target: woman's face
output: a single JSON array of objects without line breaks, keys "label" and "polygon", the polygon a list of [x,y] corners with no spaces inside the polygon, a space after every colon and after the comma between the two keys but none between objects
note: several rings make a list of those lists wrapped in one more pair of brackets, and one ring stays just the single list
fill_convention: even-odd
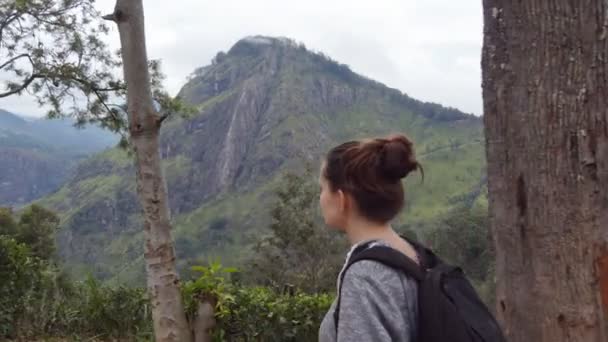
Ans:
[{"label": "woman's face", "polygon": [[332,228],[344,231],[346,218],[345,203],[345,198],[344,193],[340,190],[332,191],[332,190],[328,182],[323,175],[324,174],[323,169],[319,178],[319,182],[321,190],[319,201],[323,217],[326,225]]}]

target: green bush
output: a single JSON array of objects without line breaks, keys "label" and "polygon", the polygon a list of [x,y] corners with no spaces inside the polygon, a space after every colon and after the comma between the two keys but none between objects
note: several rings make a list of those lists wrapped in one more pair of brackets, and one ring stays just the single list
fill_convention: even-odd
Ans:
[{"label": "green bush", "polygon": [[330,306],[333,300],[332,296],[325,294],[310,295],[301,293],[292,295],[278,293],[268,288],[259,287],[255,288],[235,288],[232,292],[231,300],[224,304],[226,309],[222,316],[218,318],[218,327],[215,335],[216,341],[317,341],[319,325]]},{"label": "green bush", "polygon": [[0,236],[0,339],[14,338],[27,339],[51,336],[60,337],[81,336],[94,336],[106,339],[125,339],[134,340],[151,336],[151,316],[145,289],[103,286],[92,278],[80,283],[70,283],[54,265],[34,256],[28,246],[5,236]]},{"label": "green bush", "polygon": [[190,317],[195,314],[197,300],[204,298],[212,298],[216,303],[216,310],[217,326],[214,332],[214,340],[219,341],[316,341],[318,337],[318,328],[325,314],[333,301],[333,297],[327,294],[281,293],[271,288],[265,287],[245,287],[237,286],[228,281],[228,276],[237,270],[223,267],[217,261],[206,267],[197,266],[192,269],[201,273],[199,278],[185,283],[183,291],[187,310]]},{"label": "green bush", "polygon": [[68,331],[79,336],[94,336],[106,338],[127,338],[131,340],[135,340],[152,337],[152,323],[150,307],[145,288],[131,288],[123,286],[109,286],[101,284],[90,276],[85,282],[77,284],[72,290],[72,300],[67,303],[66,311],[72,319],[64,319],[62,323],[69,323],[64,326],[56,326],[54,331]]},{"label": "green bush", "polygon": [[10,337],[15,335],[18,319],[22,314],[26,306],[25,299],[40,276],[39,267],[37,259],[33,258],[27,246],[19,243],[12,238],[5,236],[0,236],[0,337]]},{"label": "green bush", "polygon": [[98,339],[125,339],[134,340],[151,336],[151,316],[145,290],[116,286],[103,286],[92,278],[84,282],[75,283],[69,280],[56,264],[54,239],[59,220],[55,214],[39,206],[33,205],[22,211],[17,221],[11,209],[0,208],[0,339],[18,339],[33,340],[51,336],[66,338],[76,336],[75,340],[94,336]]}]

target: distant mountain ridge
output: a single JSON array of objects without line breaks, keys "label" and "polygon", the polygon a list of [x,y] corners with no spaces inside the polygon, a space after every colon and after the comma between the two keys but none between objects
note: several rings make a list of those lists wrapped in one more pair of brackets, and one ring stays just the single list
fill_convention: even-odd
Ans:
[{"label": "distant mountain ridge", "polygon": [[63,119],[53,119],[25,117],[20,116],[2,109],[0,109],[0,134],[7,135],[18,136],[22,138],[18,140],[11,140],[0,137],[2,143],[0,146],[6,146],[11,143],[15,147],[20,147],[20,143],[34,142],[42,145],[41,148],[61,150],[65,153],[75,155],[93,153],[117,143],[118,139],[115,135],[95,126],[86,126],[78,129],[74,125],[75,121],[69,118]]},{"label": "distant mountain ridge", "polygon": [[46,195],[60,187],[66,179],[71,168],[78,161],[90,154],[112,146],[117,143],[117,138],[112,134],[95,127],[77,129],[73,127],[73,121],[68,119],[58,120],[50,120],[21,117],[5,110],[0,109],[0,174],[0,205],[21,205]]}]

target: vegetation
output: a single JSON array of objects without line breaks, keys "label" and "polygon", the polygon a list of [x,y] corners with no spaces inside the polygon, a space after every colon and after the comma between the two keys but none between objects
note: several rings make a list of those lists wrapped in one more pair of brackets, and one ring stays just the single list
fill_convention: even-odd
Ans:
[{"label": "vegetation", "polygon": [[[55,214],[36,206],[25,209],[17,222],[7,208],[0,209],[0,339],[22,339],[63,338],[76,341],[86,339],[152,341],[152,326],[150,306],[145,289],[103,284],[91,277],[79,282],[73,282],[63,274],[52,253],[33,253],[42,241],[52,240],[55,231],[47,227],[56,221]],[[194,316],[197,301],[202,297],[215,297],[218,325],[215,332],[216,341],[246,341],[251,339],[309,341],[315,340],[320,320],[329,307],[332,297],[324,294],[308,295],[301,293],[281,293],[269,288],[257,287],[245,287],[227,276],[234,273],[236,269],[224,268],[215,261],[206,267],[193,267],[196,277],[184,283],[182,290],[190,317]]]},{"label": "vegetation", "polygon": [[8,76],[4,90],[0,91],[0,98],[20,94],[27,90],[38,98],[39,103],[50,106],[49,116],[54,117],[69,115],[76,117],[80,124],[95,121],[114,131],[119,131],[117,116],[117,112],[109,110],[109,95],[124,95],[125,85],[113,75],[120,63],[101,38],[109,30],[95,9],[92,0],[17,0],[0,2],[0,43],[3,53],[0,62],[0,70]]},{"label": "vegetation", "polygon": [[74,283],[62,272],[61,267],[56,261],[54,240],[59,221],[55,214],[38,206],[34,205],[25,209],[17,221],[10,209],[0,208],[0,339],[13,338],[40,338],[46,336],[94,336],[106,338],[131,338],[149,336],[149,310],[143,289],[137,289],[120,286],[114,287],[104,286],[93,278],[80,282]]},{"label": "vegetation", "polygon": [[[240,271],[233,268],[225,268],[217,261],[201,266],[192,267],[182,287],[182,293],[190,322],[195,317],[199,300],[209,300],[215,305],[217,324],[212,333],[216,341],[280,340],[289,341],[316,341],[319,324],[333,301],[336,276],[342,261],[344,249],[340,242],[321,225],[316,207],[317,187],[309,170],[301,174],[288,174],[277,184],[274,208],[270,209],[273,222],[266,237],[261,237],[249,265]],[[35,205],[21,211],[18,218],[7,208],[0,209],[0,313],[0,333],[3,338],[25,338],[58,337],[77,340],[85,338],[147,341],[152,339],[152,323],[149,303],[145,288],[127,287],[115,282],[103,284],[91,277],[75,282],[64,273],[54,254],[54,237],[58,223],[57,215]],[[452,211],[437,221],[427,223],[426,233],[407,228],[401,229],[428,243],[444,258],[463,267],[487,301],[492,301],[493,278],[492,255],[487,233],[487,216],[484,204]],[[219,231],[229,224],[227,220],[214,220],[209,231]]]},{"label": "vegetation", "polygon": [[333,301],[333,295],[325,294],[306,294],[297,290],[282,292],[274,288],[254,286],[243,286],[234,276],[237,269],[223,268],[218,262],[214,262],[205,267],[197,266],[193,268],[200,276],[184,284],[183,291],[190,321],[195,313],[197,302],[203,297],[215,303],[217,324],[213,334],[215,341],[249,341],[253,339],[263,341],[317,341],[318,329],[321,321]]},{"label": "vegetation", "polygon": [[329,308],[333,300],[333,296],[328,294],[280,293],[275,290],[263,287],[234,287],[231,293],[230,300],[224,304],[225,310],[219,318],[218,326],[215,332],[215,341],[249,341],[253,340],[266,341],[317,341],[319,325]]},{"label": "vegetation", "polygon": [[490,234],[487,207],[483,205],[470,208],[464,207],[459,207],[431,224],[432,228],[425,235],[424,239],[426,244],[436,252],[442,259],[452,264],[461,266],[483,299],[490,308],[494,308],[495,298],[494,261],[494,249]]},{"label": "vegetation", "polygon": [[312,173],[309,169],[301,175],[290,173],[286,174],[280,186],[275,193],[276,199],[275,205],[271,210],[272,222],[270,226],[270,235],[259,240],[255,247],[255,253],[248,269],[248,275],[255,283],[267,285],[279,290],[288,287],[311,293],[330,291],[335,287],[335,278],[342,264],[344,254],[346,249],[342,239],[329,231],[319,219],[318,208],[318,186],[311,184],[314,179]]}]

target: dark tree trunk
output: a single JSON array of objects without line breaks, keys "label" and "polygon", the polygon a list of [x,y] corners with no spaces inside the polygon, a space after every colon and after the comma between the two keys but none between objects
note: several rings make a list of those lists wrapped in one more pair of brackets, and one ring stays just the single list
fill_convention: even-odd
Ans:
[{"label": "dark tree trunk", "polygon": [[510,342],[544,341],[548,342],[567,341],[608,342],[608,16],[608,0],[484,0],[483,94],[489,185],[491,225],[493,229],[497,256],[497,310]]}]

